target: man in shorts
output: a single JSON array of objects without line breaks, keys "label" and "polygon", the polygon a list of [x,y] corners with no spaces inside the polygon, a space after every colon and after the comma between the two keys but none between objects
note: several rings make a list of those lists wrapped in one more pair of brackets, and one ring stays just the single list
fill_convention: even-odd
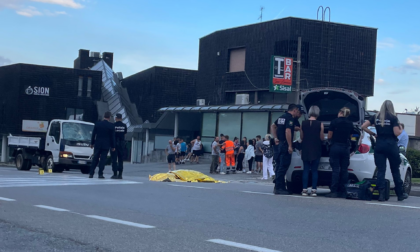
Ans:
[{"label": "man in shorts", "polygon": [[192,162],[196,162],[198,165],[199,161],[199,156],[201,153],[202,146],[201,145],[201,138],[200,136],[196,136],[198,137],[191,142],[192,146],[192,154],[193,152],[191,163],[192,165]]},{"label": "man in shorts", "polygon": [[184,159],[186,154],[187,148],[187,147],[186,143],[185,143],[183,138],[180,138],[180,162],[181,164],[185,164],[185,160]]},{"label": "man in shorts", "polygon": [[176,147],[173,143],[172,140],[169,140],[169,142],[165,150],[167,157],[169,172],[171,171],[171,166],[173,166],[173,169],[175,172],[176,168],[175,159]]}]

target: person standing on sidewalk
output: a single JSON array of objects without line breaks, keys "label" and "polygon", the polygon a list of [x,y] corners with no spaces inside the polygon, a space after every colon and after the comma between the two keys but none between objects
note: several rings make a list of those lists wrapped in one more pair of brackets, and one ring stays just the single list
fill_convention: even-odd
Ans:
[{"label": "person standing on sidewalk", "polygon": [[261,172],[263,168],[263,152],[262,148],[263,146],[263,142],[260,135],[257,135],[256,138],[255,150],[255,154],[256,170],[255,168],[256,173],[261,173]]},{"label": "person standing on sidewalk", "polygon": [[236,164],[237,163],[236,171],[239,172],[243,171],[244,173],[245,171],[243,167],[243,162],[245,154],[245,144],[242,140],[237,154],[236,160],[237,160]]},{"label": "person standing on sidewalk", "polygon": [[180,138],[180,160],[181,164],[185,164],[185,160],[184,160],[186,156],[187,148],[187,147],[186,143],[185,143],[183,138]]},{"label": "person standing on sidewalk", "polygon": [[107,159],[107,155],[109,151],[114,152],[115,150],[115,128],[113,124],[109,121],[111,117],[111,112],[105,112],[103,121],[101,121],[96,123],[92,132],[91,143],[91,147],[94,151],[90,172],[89,178],[93,178],[95,171],[96,167],[99,162],[99,166],[98,179],[104,179],[103,173]]},{"label": "person standing on sidewalk", "polygon": [[[309,120],[303,122],[301,127],[302,153],[301,158],[303,162],[304,168],[302,179],[303,184],[303,188],[302,195],[305,196],[312,195],[310,196],[317,197],[318,167],[322,152],[322,142],[324,139],[324,127],[323,123],[317,120],[320,114],[320,110],[318,106],[312,106],[309,110]],[[312,172],[312,189],[310,193],[308,191],[308,185],[309,175],[310,169]]]},{"label": "person standing on sidewalk", "polygon": [[275,175],[275,179],[273,182],[275,185],[274,190],[274,194],[279,195],[286,195],[290,194],[288,190],[286,190],[285,177],[286,174],[291,162],[291,156],[293,152],[293,138],[295,129],[294,124],[294,119],[297,115],[299,111],[298,107],[294,104],[290,104],[286,113],[282,115],[272,124],[271,129],[272,134],[275,138],[274,155],[274,159],[276,163]]},{"label": "person standing on sidewalk", "polygon": [[201,153],[202,145],[201,141],[201,137],[200,136],[196,136],[198,137],[191,142],[192,147],[192,151],[193,155],[192,156],[192,160],[190,161],[191,165],[194,160],[198,165],[199,161],[199,156]]},{"label": "person standing on sidewalk", "polygon": [[222,133],[221,135],[221,140],[219,141],[220,151],[220,170],[219,170],[221,175],[225,175],[226,173],[226,155],[225,144],[224,146],[225,140],[226,140],[224,135]]},{"label": "person standing on sidewalk", "polygon": [[116,121],[114,125],[115,129],[115,133],[116,145],[115,151],[111,151],[112,165],[113,175],[110,179],[122,179],[123,165],[124,160],[123,159],[126,148],[125,136],[127,132],[127,128],[126,124],[122,122],[122,114],[118,113],[117,113],[115,118],[115,122]]},{"label": "person standing on sidewalk", "polygon": [[236,172],[235,167],[234,147],[234,142],[233,142],[230,140],[228,135],[224,135],[226,140],[224,144],[226,153],[226,162],[227,172],[225,173],[229,174],[230,170],[233,174],[234,173]]},{"label": "person standing on sidewalk", "polygon": [[398,146],[401,147],[401,146],[404,147],[404,151],[400,153],[402,153],[405,157],[406,156],[407,146],[408,148],[409,137],[405,130],[405,125],[402,123],[400,123],[401,129],[402,127],[402,132],[398,137]]},{"label": "person standing on sidewalk", "polygon": [[332,120],[328,129],[328,137],[332,142],[330,150],[330,165],[332,169],[332,182],[330,188],[331,192],[325,195],[325,197],[336,198],[346,198],[347,195],[345,185],[348,181],[348,169],[350,162],[350,142],[351,136],[353,129],[353,122],[348,119],[351,113],[349,108],[343,107],[338,114],[338,118]]},{"label": "person standing on sidewalk", "polygon": [[247,148],[245,152],[245,159],[247,160],[248,164],[249,172],[248,170],[247,174],[251,174],[252,172],[252,168],[255,155],[255,150],[252,144],[254,142],[251,140],[249,140]]},{"label": "person standing on sidewalk", "polygon": [[173,169],[175,172],[176,168],[175,159],[176,147],[173,143],[172,140],[169,140],[168,144],[165,150],[167,157],[169,172],[171,171],[171,166],[173,166]]},{"label": "person standing on sidewalk", "polygon": [[212,146],[212,161],[210,169],[210,173],[212,174],[216,172],[216,169],[218,165],[219,159],[220,146],[219,145],[219,137],[216,136],[213,142],[212,143],[211,148]]},{"label": "person standing on sidewalk", "polygon": [[264,140],[262,148],[263,152],[263,175],[262,180],[267,180],[269,175],[273,179],[275,175],[273,168],[273,163],[274,147],[275,143],[273,138],[272,138],[270,134],[265,135],[265,142]]}]

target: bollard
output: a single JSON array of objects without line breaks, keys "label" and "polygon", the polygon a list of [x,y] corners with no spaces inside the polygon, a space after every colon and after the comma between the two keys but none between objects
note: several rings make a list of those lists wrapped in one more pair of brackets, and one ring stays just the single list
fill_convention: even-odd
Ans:
[{"label": "bollard", "polygon": [[43,168],[39,168],[39,175],[44,175],[44,169]]},{"label": "bollard", "polygon": [[48,173],[52,173],[53,172],[52,169],[48,169]]}]

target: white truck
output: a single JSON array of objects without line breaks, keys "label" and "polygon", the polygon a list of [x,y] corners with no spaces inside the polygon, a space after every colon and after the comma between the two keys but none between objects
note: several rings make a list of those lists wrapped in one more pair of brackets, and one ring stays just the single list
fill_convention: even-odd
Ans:
[{"label": "white truck", "polygon": [[30,170],[33,165],[43,168],[47,172],[49,168],[54,172],[62,173],[64,169],[80,169],[83,174],[88,174],[91,166],[93,151],[90,147],[90,143],[94,124],[92,123],[74,120],[52,120],[48,127],[45,137],[9,136],[8,137],[8,145],[14,149],[13,155],[18,170]]}]

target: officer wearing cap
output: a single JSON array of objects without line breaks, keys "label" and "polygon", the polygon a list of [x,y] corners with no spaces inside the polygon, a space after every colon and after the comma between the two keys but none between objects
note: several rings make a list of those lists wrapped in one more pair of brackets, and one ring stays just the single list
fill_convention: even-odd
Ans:
[{"label": "officer wearing cap", "polygon": [[117,112],[115,119],[115,131],[116,147],[114,152],[111,152],[112,162],[113,175],[110,179],[122,179],[123,165],[123,159],[125,151],[126,146],[125,145],[125,135],[127,132],[127,128],[126,124],[122,122],[122,114],[118,113]]},{"label": "officer wearing cap", "polygon": [[274,194],[286,195],[290,193],[286,189],[285,180],[285,176],[291,162],[291,155],[293,151],[293,139],[295,128],[295,120],[300,114],[299,107],[294,104],[290,104],[286,113],[281,116],[272,124],[271,129],[271,133],[275,138],[276,145],[274,147],[274,159],[276,163],[275,172],[275,180],[272,182],[275,183]]}]

